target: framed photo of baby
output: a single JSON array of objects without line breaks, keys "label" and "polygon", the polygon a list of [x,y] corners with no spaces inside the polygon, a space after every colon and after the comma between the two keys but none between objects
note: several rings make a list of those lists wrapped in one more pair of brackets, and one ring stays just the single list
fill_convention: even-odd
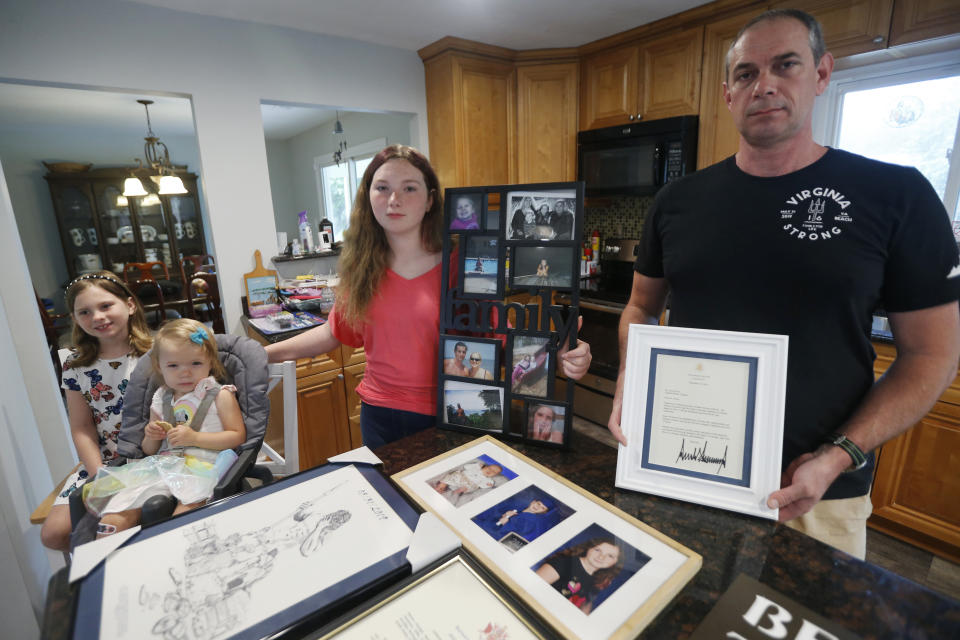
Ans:
[{"label": "framed photo of baby", "polygon": [[449,194],[449,198],[445,204],[447,209],[448,230],[452,232],[471,231],[482,230],[484,217],[484,194],[480,192],[464,192],[456,191]]},{"label": "framed photo of baby", "polygon": [[503,464],[487,454],[481,454],[475,458],[446,470],[426,481],[429,486],[455,507],[461,506],[515,478],[517,474]]}]

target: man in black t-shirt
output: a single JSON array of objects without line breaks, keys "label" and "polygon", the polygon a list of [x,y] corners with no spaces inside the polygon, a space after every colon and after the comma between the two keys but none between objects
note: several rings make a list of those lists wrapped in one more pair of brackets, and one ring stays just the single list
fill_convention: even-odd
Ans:
[{"label": "man in black t-shirt", "polygon": [[[811,122],[814,99],[827,88],[833,65],[816,20],[801,11],[769,11],[747,24],[728,51],[724,97],[741,137],[736,156],[669,184],[659,192],[646,222],[630,298],[620,321],[621,369],[609,429],[623,443],[620,425],[628,324],[656,322],[671,292],[670,325],[789,335],[789,347],[781,489],[768,496],[768,507],[780,509],[780,520],[863,558],[874,449],[909,428],[928,411],[956,374],[960,345],[960,262],[946,213],[931,185],[914,169],[882,163],[814,143]],[[885,375],[874,385],[870,336],[872,312],[878,305],[887,311],[899,354]]]}]

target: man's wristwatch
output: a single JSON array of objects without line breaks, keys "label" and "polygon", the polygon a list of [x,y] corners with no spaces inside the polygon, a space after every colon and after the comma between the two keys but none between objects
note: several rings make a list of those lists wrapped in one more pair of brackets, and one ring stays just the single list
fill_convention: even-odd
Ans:
[{"label": "man's wristwatch", "polygon": [[828,436],[825,440],[826,443],[836,446],[842,449],[849,455],[852,460],[852,465],[845,470],[845,472],[856,471],[866,466],[867,461],[867,457],[863,450],[857,445],[843,434],[839,433],[835,433]]}]

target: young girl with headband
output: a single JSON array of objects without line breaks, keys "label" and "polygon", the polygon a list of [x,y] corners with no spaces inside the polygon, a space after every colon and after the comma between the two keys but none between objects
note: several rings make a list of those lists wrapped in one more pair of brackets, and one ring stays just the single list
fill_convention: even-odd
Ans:
[{"label": "young girl with headband", "polygon": [[117,457],[117,439],[120,429],[124,395],[130,375],[139,359],[151,346],[152,340],[141,305],[124,283],[111,272],[103,271],[78,277],[65,288],[66,303],[73,322],[72,333],[73,349],[63,364],[61,385],[64,390],[71,434],[81,465],[62,486],[41,530],[41,541],[49,548],[64,551],[68,550],[71,525],[69,510],[69,495],[89,477],[94,476],[102,465]]},{"label": "young girl with headband", "polygon": [[84,490],[84,499],[88,510],[100,516],[98,538],[127,529],[139,523],[143,504],[154,495],[173,495],[179,501],[174,514],[201,506],[210,497],[217,481],[215,463],[220,452],[237,447],[247,439],[234,385],[221,385],[218,380],[225,380],[226,372],[219,359],[217,344],[211,332],[199,321],[184,318],[166,322],[155,336],[154,347],[150,354],[155,371],[163,377],[164,384],[156,391],[151,404],[151,421],[146,425],[141,447],[148,457],[104,472]]}]

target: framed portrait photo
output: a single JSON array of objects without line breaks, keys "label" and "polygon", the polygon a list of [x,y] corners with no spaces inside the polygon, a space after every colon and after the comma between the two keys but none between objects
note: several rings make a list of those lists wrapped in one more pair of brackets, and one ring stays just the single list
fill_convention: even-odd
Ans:
[{"label": "framed portrait photo", "polygon": [[488,299],[502,295],[503,289],[503,282],[501,265],[500,242],[499,237],[495,235],[470,235],[462,245],[463,251],[460,274],[460,285],[461,295],[466,298],[475,298]]},{"label": "framed portrait photo", "polygon": [[566,419],[568,415],[567,407],[563,404],[546,401],[526,401],[525,438],[542,442],[558,444],[564,444],[569,433],[570,420]]},{"label": "framed portrait photo", "polygon": [[788,336],[642,325],[629,326],[622,426],[628,445],[619,447],[616,486],[776,520],[779,511],[766,506],[767,495],[780,488]]},{"label": "framed portrait photo", "polygon": [[[397,485],[423,508],[434,513],[459,535],[465,547],[530,608],[535,609],[551,628],[550,637],[590,640],[636,637],[700,569],[701,556],[487,435],[392,476]],[[430,484],[442,471],[476,460],[485,455],[515,476],[464,504],[454,504]]]},{"label": "framed portrait photo", "polygon": [[484,229],[485,207],[485,193],[477,191],[452,190],[445,204],[448,211],[447,220],[448,220],[447,229],[452,232],[479,231]]},{"label": "framed portrait photo", "polygon": [[444,425],[466,431],[483,432],[502,432],[504,423],[504,391],[502,387],[478,382],[468,382],[448,379],[443,381],[442,396],[442,417]]},{"label": "framed portrait photo", "polygon": [[473,379],[479,381],[490,381],[499,379],[500,364],[500,342],[494,339],[444,334],[441,338],[442,375]]},{"label": "framed portrait photo", "polygon": [[522,333],[514,333],[510,338],[510,359],[507,370],[512,395],[532,396],[538,398],[550,398],[553,390],[555,351],[552,347],[550,336]]},{"label": "framed portrait photo", "polygon": [[538,190],[510,191],[506,192],[506,220],[505,235],[508,240],[561,241],[570,241],[574,239],[577,211],[577,195],[574,189],[567,190]]},{"label": "framed portrait photo", "polygon": [[579,275],[579,260],[576,249],[567,246],[515,245],[512,251],[510,278],[511,289],[547,288],[572,289]]}]

